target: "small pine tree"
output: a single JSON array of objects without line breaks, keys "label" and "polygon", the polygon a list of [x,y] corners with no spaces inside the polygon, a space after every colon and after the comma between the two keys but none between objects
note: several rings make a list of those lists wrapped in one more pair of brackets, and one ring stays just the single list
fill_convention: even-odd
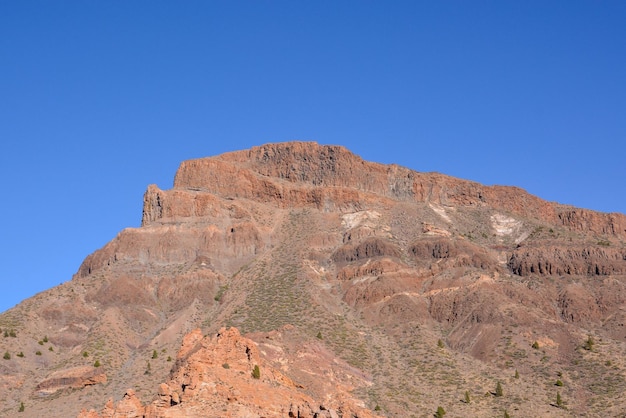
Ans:
[{"label": "small pine tree", "polygon": [[252,377],[255,379],[260,379],[260,375],[261,375],[259,366],[257,365],[255,365],[253,370],[252,373]]},{"label": "small pine tree", "polygon": [[377,404],[374,409],[374,411],[380,411],[381,409],[381,407]]},{"label": "small pine tree", "polygon": [[93,366],[95,367],[99,367],[101,366],[101,362],[100,364],[99,360],[97,360],[95,361]]},{"label": "small pine tree", "polygon": [[560,387],[563,386],[563,383],[560,379],[556,381],[555,385]]},{"label": "small pine tree", "polygon": [[444,344],[442,340],[440,338],[437,343],[437,346],[440,348],[444,348]]},{"label": "small pine tree", "polygon": [[152,359],[156,359],[158,358],[158,354],[157,350],[153,350],[152,357]]},{"label": "small pine tree", "polygon": [[514,378],[517,379],[519,379],[519,373],[517,369],[516,368]]},{"label": "small pine tree", "polygon": [[25,357],[24,353],[22,352],[20,352],[16,355],[21,358]]},{"label": "small pine tree", "polygon": [[172,361],[172,357],[170,356],[168,356],[167,359],[168,362],[171,362]]},{"label": "small pine tree", "polygon": [[561,397],[560,392],[557,392],[556,402],[556,406],[560,408],[564,407],[563,406],[563,402]]},{"label": "small pine tree", "polygon": [[23,402],[20,402],[20,406],[18,410],[18,412],[24,412],[25,410],[25,406]]},{"label": "small pine tree", "polygon": [[323,338],[321,331],[319,331],[316,336],[318,339],[322,340]]},{"label": "small pine tree", "polygon": [[55,350],[53,348],[51,345],[49,348],[49,352],[50,350],[51,352]]},{"label": "small pine tree", "polygon": [[464,396],[464,401],[467,405],[468,404],[472,401],[471,400],[469,391],[466,390]]},{"label": "small pine tree", "polygon": [[43,355],[42,354],[41,351],[38,350],[38,352],[37,350],[35,354],[39,356]]},{"label": "small pine tree", "polygon": [[446,412],[443,407],[439,406],[438,405],[435,416],[438,418],[443,418],[446,413]]},{"label": "small pine tree", "polygon": [[86,351],[85,350],[82,354],[83,357],[86,358],[89,356],[89,353]]},{"label": "small pine tree", "polygon": [[49,342],[48,341],[48,337],[46,336],[44,336],[43,341],[45,343]]},{"label": "small pine tree", "polygon": [[532,345],[532,348],[535,349],[539,349],[539,344],[536,340]]},{"label": "small pine tree", "polygon": [[7,350],[4,354],[3,358],[6,360],[9,360],[11,357],[10,353]]},{"label": "small pine tree", "polygon": [[497,385],[495,391],[495,396],[500,397],[504,396],[503,395],[503,389],[501,384],[498,380]]}]

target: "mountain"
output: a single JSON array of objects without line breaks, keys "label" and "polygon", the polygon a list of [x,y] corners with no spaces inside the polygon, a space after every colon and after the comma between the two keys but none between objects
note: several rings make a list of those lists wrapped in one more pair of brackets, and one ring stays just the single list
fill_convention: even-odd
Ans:
[{"label": "mountain", "polygon": [[432,417],[441,406],[449,417],[536,416],[623,416],[626,409],[626,343],[626,215],[606,214],[541,200],[516,187],[488,186],[435,173],[422,173],[398,166],[366,162],[343,147],[290,141],[181,163],[170,191],[149,185],[143,200],[142,226],[121,231],[112,241],[86,258],[72,280],[28,299],[0,316],[0,349],[6,356],[0,363],[0,416],[18,416],[145,417],[207,416]]}]

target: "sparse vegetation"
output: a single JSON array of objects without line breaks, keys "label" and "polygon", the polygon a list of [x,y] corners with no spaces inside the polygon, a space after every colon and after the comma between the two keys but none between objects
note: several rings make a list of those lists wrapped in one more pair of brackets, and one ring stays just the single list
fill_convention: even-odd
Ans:
[{"label": "sparse vegetation", "polygon": [[227,285],[221,285],[219,289],[214,298],[214,300],[218,302],[221,301],[222,298],[224,294],[228,289],[229,286]]},{"label": "sparse vegetation", "polygon": [[495,391],[495,396],[498,397],[502,397],[503,395],[503,389],[501,384],[498,380]]},{"label": "sparse vegetation", "polygon": [[150,358],[155,359],[159,358],[158,357],[158,353],[157,350],[153,350],[152,357]]},{"label": "sparse vegetation", "polygon": [[9,352],[7,350],[4,354],[3,358],[6,360],[12,359],[11,358],[11,356]]},{"label": "sparse vegetation", "polygon": [[95,366],[96,368],[101,366],[101,364],[99,360],[95,360],[94,365],[93,363],[94,368]]},{"label": "sparse vegetation", "polygon": [[20,406],[18,410],[18,412],[24,412],[25,410],[25,406],[23,402],[20,402]]},{"label": "sparse vegetation", "polygon": [[255,379],[260,379],[261,373],[260,374],[260,369],[258,365],[255,365],[252,372],[252,377]]},{"label": "sparse vegetation", "polygon": [[588,351],[593,351],[595,343],[595,342],[592,336],[590,335],[583,345],[583,348]]},{"label": "sparse vegetation", "polygon": [[563,407],[563,403],[562,398],[560,392],[557,392],[556,401],[556,406],[560,408],[562,408]]},{"label": "sparse vegetation", "polygon": [[519,379],[520,376],[518,371],[516,368],[514,376],[515,379]]},{"label": "sparse vegetation", "polygon": [[86,351],[83,351],[82,355],[85,359],[86,358],[89,356],[89,353]]},{"label": "sparse vegetation", "polygon": [[438,407],[436,411],[435,415],[437,418],[441,418],[445,416],[446,412],[442,406],[438,406]]},{"label": "sparse vegetation", "polygon": [[438,339],[437,346],[440,348],[444,348],[444,344],[442,340],[440,339]]}]

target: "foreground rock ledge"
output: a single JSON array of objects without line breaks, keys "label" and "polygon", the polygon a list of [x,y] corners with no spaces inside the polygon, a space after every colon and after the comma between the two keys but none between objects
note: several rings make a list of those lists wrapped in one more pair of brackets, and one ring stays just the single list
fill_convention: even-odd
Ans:
[{"label": "foreground rock ledge", "polygon": [[[151,403],[144,405],[133,389],[128,389],[119,402],[108,401],[101,412],[83,410],[77,418],[160,418],[212,416],[229,417],[299,417],[306,418],[343,417],[364,418],[377,416],[359,406],[350,398],[348,393],[337,393],[331,404],[325,404],[305,394],[300,386],[271,366],[260,357],[256,342],[241,336],[237,328],[221,328],[217,335],[204,337],[198,328],[185,336],[173,367],[170,381],[159,384],[157,394]],[[259,373],[254,373],[257,366]]]}]

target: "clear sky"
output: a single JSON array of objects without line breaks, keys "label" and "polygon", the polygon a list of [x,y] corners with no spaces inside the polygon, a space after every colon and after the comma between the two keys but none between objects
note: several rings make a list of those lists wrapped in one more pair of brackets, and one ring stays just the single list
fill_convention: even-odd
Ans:
[{"label": "clear sky", "polygon": [[606,212],[626,212],[624,180],[626,176],[626,1],[620,1],[278,1],[58,1],[0,0],[0,171],[1,177],[0,312],[36,293],[70,279],[87,255],[106,244],[123,228],[140,226],[143,193],[149,183],[170,189],[179,162],[270,142],[305,140],[344,145],[367,160],[403,165],[419,171],[435,171],[488,184],[517,185],[545,199]]}]

